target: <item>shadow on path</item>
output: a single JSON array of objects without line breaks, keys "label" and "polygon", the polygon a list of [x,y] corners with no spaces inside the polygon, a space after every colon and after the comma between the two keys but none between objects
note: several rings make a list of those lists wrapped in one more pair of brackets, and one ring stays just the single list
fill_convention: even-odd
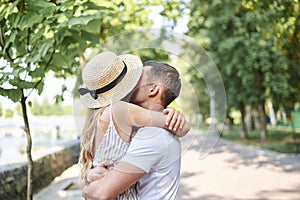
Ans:
[{"label": "shadow on path", "polygon": [[281,170],[285,172],[291,172],[300,171],[300,155],[283,154],[264,149],[237,143],[225,140],[216,136],[207,136],[200,134],[192,134],[187,136],[184,140],[181,140],[185,149],[188,145],[187,151],[194,151],[198,152],[203,159],[207,156],[218,154],[226,152],[232,155],[226,161],[230,164],[232,168],[237,169],[241,166],[247,166],[251,165],[257,168],[265,168],[267,165],[275,167],[273,169]]},{"label": "shadow on path", "polygon": [[179,199],[198,200],[223,199],[221,200],[232,199],[264,199],[268,200],[279,199],[287,199],[292,200],[300,199],[300,155],[291,155],[274,152],[225,140],[215,136],[207,136],[203,134],[190,134],[181,139],[182,147],[183,151],[182,156],[182,161],[181,182],[179,192]]}]

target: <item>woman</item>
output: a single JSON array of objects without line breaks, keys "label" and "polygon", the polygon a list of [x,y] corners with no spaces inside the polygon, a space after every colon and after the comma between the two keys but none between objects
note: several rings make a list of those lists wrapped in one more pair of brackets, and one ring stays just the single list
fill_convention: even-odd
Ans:
[{"label": "woman", "polygon": [[[116,164],[125,154],[134,133],[133,128],[144,126],[157,126],[167,128],[171,127],[174,133],[173,126],[178,130],[179,135],[185,135],[189,129],[189,125],[177,111],[171,109],[165,110],[165,114],[169,113],[169,118],[162,113],[158,112],[150,111],[136,105],[120,101],[122,99],[127,99],[139,80],[142,70],[142,63],[138,57],[129,54],[118,56],[111,52],[104,52],[97,55],[87,63],[83,71],[83,79],[85,86],[79,89],[81,102],[88,108],[88,112],[85,125],[83,130],[81,143],[82,147],[80,161],[82,165],[82,169],[81,174],[83,179],[87,182],[87,171],[93,167],[100,165],[103,161],[112,160]],[[117,197],[117,199],[137,199],[134,187],[128,189]],[[170,126],[165,125],[170,122]]]}]

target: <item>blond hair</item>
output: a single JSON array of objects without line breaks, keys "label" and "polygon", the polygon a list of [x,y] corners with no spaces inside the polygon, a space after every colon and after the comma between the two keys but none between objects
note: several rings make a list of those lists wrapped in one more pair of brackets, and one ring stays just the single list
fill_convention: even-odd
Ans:
[{"label": "blond hair", "polygon": [[93,162],[93,158],[92,145],[95,130],[97,121],[102,113],[102,111],[107,107],[103,107],[98,109],[94,109],[88,108],[85,123],[82,131],[81,138],[81,151],[79,161],[79,163],[81,171],[80,176],[82,180],[86,183],[87,183],[87,176],[88,172],[92,167]]}]

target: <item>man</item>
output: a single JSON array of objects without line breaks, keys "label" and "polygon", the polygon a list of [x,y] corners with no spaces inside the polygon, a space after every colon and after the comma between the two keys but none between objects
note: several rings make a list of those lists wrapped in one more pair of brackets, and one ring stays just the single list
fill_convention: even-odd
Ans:
[{"label": "man", "polygon": [[[88,199],[112,199],[123,191],[137,182],[136,187],[139,199],[145,200],[149,199],[153,199],[157,200],[162,199],[176,199],[178,191],[180,171],[180,156],[181,152],[179,139],[164,129],[155,127],[145,127],[139,129],[136,135],[132,140],[127,152],[118,164],[113,170],[107,171],[103,168],[99,171],[106,174],[101,174],[102,178],[91,183],[83,189],[83,196]],[[166,64],[154,62],[145,62],[143,72],[135,91],[132,95],[131,102],[150,110],[161,111],[179,95],[181,85],[178,73],[176,69]]]}]

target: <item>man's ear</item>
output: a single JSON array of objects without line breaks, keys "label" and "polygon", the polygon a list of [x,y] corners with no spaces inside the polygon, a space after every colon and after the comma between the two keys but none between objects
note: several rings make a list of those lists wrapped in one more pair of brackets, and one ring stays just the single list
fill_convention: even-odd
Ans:
[{"label": "man's ear", "polygon": [[148,95],[149,97],[153,97],[157,95],[158,94],[160,89],[159,85],[155,84],[153,84],[149,89]]}]

